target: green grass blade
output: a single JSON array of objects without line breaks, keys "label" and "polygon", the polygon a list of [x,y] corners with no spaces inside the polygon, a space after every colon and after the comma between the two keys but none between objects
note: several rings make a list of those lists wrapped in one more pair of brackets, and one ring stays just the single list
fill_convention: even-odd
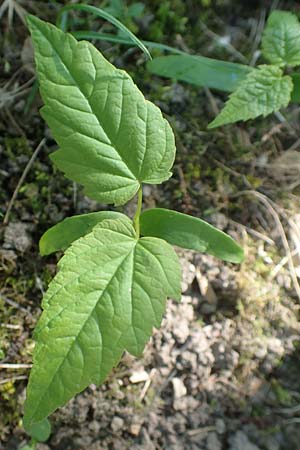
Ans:
[{"label": "green grass blade", "polygon": [[[115,43],[127,45],[131,45],[133,44],[132,40],[125,37],[113,35],[114,34],[96,32],[87,30],[80,30],[82,31],[77,31],[70,33],[78,40],[86,39],[95,40],[100,40]],[[141,42],[148,48],[157,49],[164,51],[168,51],[176,54],[180,54],[184,55],[185,53],[180,50],[170,46],[151,41],[142,40]]]},{"label": "green grass blade", "polygon": [[293,83],[293,90],[291,96],[291,102],[296,103],[300,103],[300,74],[298,73],[293,73],[289,75],[291,76]]},{"label": "green grass blade", "polygon": [[57,19],[57,26],[61,28],[62,20],[63,16],[67,11],[74,10],[84,11],[90,13],[108,21],[118,28],[120,30],[125,33],[132,42],[142,50],[147,57],[151,60],[151,55],[149,51],[140,39],[139,39],[125,26],[117,19],[107,12],[99,8],[90,5],[78,4],[73,5],[68,5],[64,7],[59,11]]},{"label": "green grass blade", "polygon": [[25,103],[24,113],[25,117],[28,113],[38,93],[39,88],[39,84],[37,79],[36,79],[31,87],[31,89]]},{"label": "green grass blade", "polygon": [[59,21],[59,28],[63,31],[67,31],[68,27],[68,14],[69,13],[65,12],[61,14]]}]

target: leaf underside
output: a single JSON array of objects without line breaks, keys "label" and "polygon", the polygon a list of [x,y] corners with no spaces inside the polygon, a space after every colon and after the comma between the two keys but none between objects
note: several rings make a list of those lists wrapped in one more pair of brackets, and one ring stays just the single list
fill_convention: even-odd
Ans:
[{"label": "leaf underside", "polygon": [[61,149],[52,154],[51,159],[69,178],[83,185],[88,196],[103,203],[124,204],[134,196],[142,182],[149,183],[161,183],[171,176],[170,170],[174,162],[175,148],[173,133],[167,121],[163,117],[158,107],[147,101],[127,73],[116,68],[107,61],[96,48],[86,41],[78,41],[69,34],[63,32],[54,26],[28,15],[28,22],[33,41],[41,95],[45,105],[41,111]]},{"label": "leaf underside", "polygon": [[154,327],[159,327],[165,308],[166,297],[180,298],[180,269],[178,259],[172,247],[163,240],[151,237],[136,239],[134,229],[127,219],[103,220],[94,227],[92,232],[74,242],[59,262],[59,272],[50,284],[42,305],[44,311],[35,330],[36,347],[34,353],[34,363],[27,390],[24,423],[28,426],[43,419],[91,383],[100,384],[117,363],[125,349],[135,355],[140,354]]},{"label": "leaf underside", "polygon": [[174,211],[159,208],[155,208],[144,211],[141,215],[140,221],[141,227],[141,233],[145,236],[155,236],[165,240],[170,244],[189,249],[210,254],[229,262],[239,263],[243,260],[244,256],[242,248],[238,246],[231,237],[202,220],[198,218]]},{"label": "leaf underside", "polygon": [[245,120],[253,119],[259,116],[266,116],[271,113],[287,106],[290,100],[293,87],[291,76],[282,76],[282,71],[279,67],[270,65],[263,65],[252,71],[233,93],[230,96],[224,107],[218,116],[209,124],[208,128],[213,128],[230,123],[236,122],[240,120]]},{"label": "leaf underside", "polygon": [[272,64],[283,66],[285,65],[294,66],[300,65],[300,25],[297,16],[287,11],[273,11],[269,17],[266,27],[263,34],[262,43],[262,55]]}]

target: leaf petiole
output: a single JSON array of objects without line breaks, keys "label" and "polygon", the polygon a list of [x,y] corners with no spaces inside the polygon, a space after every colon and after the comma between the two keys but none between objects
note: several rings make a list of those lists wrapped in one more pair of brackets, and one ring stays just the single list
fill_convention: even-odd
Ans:
[{"label": "leaf petiole", "polygon": [[142,190],[142,186],[139,187],[138,194],[137,207],[135,215],[133,221],[133,223],[136,234],[137,239],[139,239],[140,235],[140,217],[142,206],[142,201],[143,195]]}]

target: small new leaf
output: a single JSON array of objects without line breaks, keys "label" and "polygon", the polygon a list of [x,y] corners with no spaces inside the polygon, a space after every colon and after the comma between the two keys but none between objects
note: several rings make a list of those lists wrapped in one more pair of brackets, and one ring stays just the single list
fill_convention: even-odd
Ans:
[{"label": "small new leaf", "polygon": [[78,42],[74,37],[35,17],[29,15],[28,22],[33,40],[41,95],[45,104],[41,111],[60,147],[51,157],[54,162],[65,174],[69,178],[83,185],[88,196],[101,202],[121,205],[130,200],[138,190],[142,182],[153,184],[163,182],[169,178],[175,155],[175,147],[173,133],[167,121],[163,118],[160,110],[152,102],[147,101],[127,73],[112,66],[93,45],[85,41]]},{"label": "small new leaf", "polygon": [[230,123],[236,122],[240,120],[245,120],[253,119],[259,116],[266,116],[271,113],[287,106],[290,100],[293,87],[293,83],[290,76],[283,76],[282,70],[279,67],[271,65],[261,65],[255,71],[254,69],[230,96],[224,107],[218,116],[209,124],[208,128],[213,128]]},{"label": "small new leaf", "polygon": [[140,354],[154,327],[159,327],[165,308],[166,297],[180,298],[180,269],[178,259],[172,247],[163,240],[152,237],[136,238],[134,229],[127,219],[103,220],[94,227],[92,232],[74,242],[59,262],[59,272],[50,284],[42,305],[44,310],[35,331],[36,345],[34,353],[34,364],[30,376],[25,405],[24,423],[27,428],[34,423],[42,420],[60,406],[64,404],[76,394],[92,383],[98,384],[102,382],[117,363],[125,349],[135,355]]},{"label": "small new leaf", "polygon": [[174,211],[159,208],[155,208],[144,211],[141,215],[140,222],[142,235],[147,236],[154,236],[165,240],[171,244],[181,247],[207,253],[229,262],[238,263],[242,262],[244,255],[242,248],[238,246],[231,237],[202,220],[198,218]]},{"label": "small new leaf", "polygon": [[266,27],[263,34],[262,43],[262,54],[271,64],[275,64],[281,66],[287,65],[292,66],[300,65],[300,24],[296,15],[286,11],[281,11],[277,10],[272,12],[268,19]]}]

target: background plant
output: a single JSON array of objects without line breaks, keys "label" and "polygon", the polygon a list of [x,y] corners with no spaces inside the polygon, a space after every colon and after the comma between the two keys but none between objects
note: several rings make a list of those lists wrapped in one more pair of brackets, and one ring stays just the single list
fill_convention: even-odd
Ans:
[{"label": "background plant", "polygon": [[[146,53],[145,48],[155,48],[177,54],[178,55],[156,57],[146,65],[151,73],[183,81],[200,86],[233,92],[224,108],[218,116],[208,127],[212,128],[241,120],[248,120],[261,116],[265,116],[287,106],[291,101],[300,102],[300,76],[296,73],[284,74],[283,69],[299,65],[299,57],[298,42],[300,38],[300,25],[296,15],[289,12],[276,10],[271,13],[265,28],[262,41],[262,55],[270,64],[260,65],[256,68],[240,64],[221,61],[201,56],[190,55],[178,49],[155,42],[133,39],[124,28],[122,35],[117,36],[87,30],[72,32],[77,39],[89,39],[106,40],[130,46],[133,41]],[[70,5],[62,9],[59,17],[63,16],[68,10],[77,9],[97,14],[101,17],[105,17],[105,10],[83,5]],[[120,4],[118,8],[108,8],[108,12],[117,17],[121,17]],[[107,20],[112,20],[107,16]]]},{"label": "background plant", "polygon": [[[274,10],[270,15],[263,34],[262,43],[262,55],[269,64],[260,65],[256,68],[239,64],[225,62],[199,56],[185,55],[159,57],[148,63],[149,70],[153,73],[201,86],[232,92],[223,110],[209,126],[211,128],[241,120],[253,119],[261,115],[265,116],[286,106],[292,101],[299,102],[299,74],[291,73],[289,69],[299,65],[299,56],[300,25],[296,16],[290,12]],[[284,74],[283,69],[288,70],[288,74]]]}]

